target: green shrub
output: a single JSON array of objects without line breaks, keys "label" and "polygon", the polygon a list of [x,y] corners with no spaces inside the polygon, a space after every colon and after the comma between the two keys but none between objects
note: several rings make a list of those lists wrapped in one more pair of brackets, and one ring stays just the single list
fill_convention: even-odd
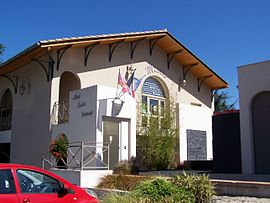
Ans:
[{"label": "green shrub", "polygon": [[142,182],[141,184],[136,187],[133,191],[129,193],[124,195],[114,194],[110,194],[103,199],[102,202],[105,203],[165,203],[195,203],[195,199],[192,193],[183,189],[178,188],[176,187],[170,182],[164,179],[153,179],[155,180],[150,180]]},{"label": "green shrub", "polygon": [[195,197],[197,203],[203,203],[210,202],[211,199],[214,194],[214,188],[207,175],[188,175],[184,173],[185,174],[174,176],[171,181],[174,185],[180,188],[182,188],[191,192],[192,192]]},{"label": "green shrub", "polygon": [[170,181],[163,179],[156,179],[152,180],[146,181],[143,182],[135,188],[133,192],[134,192],[136,197],[143,197],[146,201],[147,202],[173,202],[190,203],[195,202],[195,199],[192,193],[181,188],[178,188],[171,183]]},{"label": "green shrub", "polygon": [[137,197],[132,193],[124,195],[114,194],[116,193],[112,193],[108,195],[102,200],[102,203],[146,203],[146,200],[143,198],[139,198]]},{"label": "green shrub", "polygon": [[156,114],[154,113],[138,112],[139,118],[140,116],[139,123],[137,127],[137,154],[141,157],[142,163],[142,167],[148,169],[156,169],[160,170],[167,169],[174,160],[175,156],[176,139],[178,130],[176,126],[176,117],[175,106],[172,98],[171,101],[167,101],[164,107],[160,108]]},{"label": "green shrub", "polygon": [[178,201],[177,201],[171,197],[162,197],[161,199],[157,200],[153,200],[146,197],[139,197],[135,194],[134,193],[130,193],[130,194],[123,195],[115,194],[110,194],[105,197],[102,201],[102,203],[191,203],[195,202],[194,199],[195,198],[188,200],[190,199],[182,199],[186,197],[184,197]]},{"label": "green shrub", "polygon": [[139,171],[138,162],[137,164],[138,159],[135,157],[131,157],[131,160],[129,161],[125,160],[127,161],[122,161],[118,163],[116,167],[114,167],[114,174],[131,175],[138,175]]},{"label": "green shrub", "polygon": [[109,175],[102,177],[97,187],[100,188],[114,189],[130,191],[136,187],[139,183],[146,180],[153,179],[152,177],[142,176],[128,175],[114,174],[116,175]]},{"label": "green shrub", "polygon": [[114,172],[114,174],[129,175],[131,174],[131,163],[127,161],[123,161],[119,162],[114,168],[113,174]]}]

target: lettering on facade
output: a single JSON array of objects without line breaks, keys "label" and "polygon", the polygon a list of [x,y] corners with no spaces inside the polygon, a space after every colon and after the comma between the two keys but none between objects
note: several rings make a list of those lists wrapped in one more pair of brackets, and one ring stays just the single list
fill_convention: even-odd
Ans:
[{"label": "lettering on facade", "polygon": [[80,101],[77,105],[77,108],[80,108],[86,106],[86,103],[84,102],[81,103]]},{"label": "lettering on facade", "polygon": [[160,75],[161,77],[166,78],[166,75],[159,71],[160,70],[154,69],[156,68],[152,65],[150,65],[146,67],[145,70],[147,75],[154,74]]},{"label": "lettering on facade", "polygon": [[76,100],[81,98],[81,94],[76,94],[73,96],[73,100]]},{"label": "lettering on facade", "polygon": [[73,102],[76,104],[75,109],[77,106],[77,108],[79,112],[77,113],[80,113],[82,118],[89,116],[91,116],[93,114],[93,110],[90,110],[88,104],[88,102],[84,100],[86,100],[86,99],[84,95],[85,94],[78,93],[76,95],[75,93],[72,99],[76,101]]},{"label": "lettering on facade", "polygon": [[89,111],[91,112],[82,112],[82,117],[91,116],[93,113],[93,111]]}]

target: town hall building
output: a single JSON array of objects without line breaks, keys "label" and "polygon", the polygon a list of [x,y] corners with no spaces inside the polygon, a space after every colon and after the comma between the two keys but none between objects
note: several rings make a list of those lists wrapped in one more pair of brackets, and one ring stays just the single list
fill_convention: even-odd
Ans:
[{"label": "town hall building", "polygon": [[[139,115],[148,116],[156,113],[157,109],[165,105],[166,101],[173,98],[177,114],[176,119],[179,130],[177,146],[175,151],[178,162],[182,164],[185,160],[212,160],[212,124],[213,102],[213,91],[229,86],[224,80],[166,30],[88,36],[39,41],[2,64],[0,70],[0,162],[15,162],[29,164],[35,164],[47,151],[52,139],[62,134],[72,143],[77,143],[81,146],[92,146],[99,153],[95,153],[102,163],[107,162],[110,169],[121,160],[128,160],[136,155],[136,131]],[[104,154],[104,143],[108,144],[108,154]],[[96,166],[103,166],[95,160]]]}]

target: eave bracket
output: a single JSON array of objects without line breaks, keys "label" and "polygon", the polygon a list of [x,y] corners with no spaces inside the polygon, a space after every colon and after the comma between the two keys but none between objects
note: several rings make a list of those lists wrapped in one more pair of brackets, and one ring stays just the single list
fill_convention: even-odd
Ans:
[{"label": "eave bracket", "polygon": [[199,63],[193,63],[195,64],[191,64],[183,66],[183,80],[187,79],[186,78],[187,73],[193,68],[197,66]]},{"label": "eave bracket", "polygon": [[150,56],[152,56],[153,50],[155,46],[159,40],[165,37],[166,36],[160,36],[162,37],[155,38],[150,40]]},{"label": "eave bracket", "polygon": [[122,42],[125,40],[120,40],[120,41],[110,44],[109,45],[109,62],[111,62],[112,56],[114,52],[116,47]]},{"label": "eave bracket", "polygon": [[100,43],[98,42],[93,44],[92,44],[84,48],[85,52],[84,57],[85,55],[84,60],[84,66],[88,65],[87,64],[88,59],[89,55],[93,49],[95,47]]},{"label": "eave bracket", "polygon": [[[53,78],[54,70],[54,63],[55,63],[53,59],[49,53],[48,52],[49,60],[34,59],[34,57],[32,60],[38,63],[42,68],[45,72],[47,79],[47,81],[51,81],[49,80]],[[46,65],[47,63],[48,67],[46,69]]]},{"label": "eave bracket", "polygon": [[63,55],[67,50],[68,49],[72,46],[68,46],[62,49],[58,50],[57,51],[57,70],[59,70],[60,63]]},{"label": "eave bracket", "polygon": [[200,77],[197,78],[198,84],[198,92],[200,92],[200,89],[205,80],[210,78],[214,75],[209,75]]},{"label": "eave bracket", "polygon": [[1,76],[6,78],[10,81],[14,88],[15,94],[17,94],[18,88],[18,76],[14,76],[3,74]]},{"label": "eave bracket", "polygon": [[170,65],[174,57],[178,54],[183,53],[181,52],[185,49],[183,49],[170,53],[167,54],[167,67],[169,70],[170,66]]},{"label": "eave bracket", "polygon": [[131,59],[133,59],[134,53],[135,50],[139,43],[145,39],[146,38],[141,38],[143,39],[140,39],[130,42],[131,47],[130,48],[130,53]]}]

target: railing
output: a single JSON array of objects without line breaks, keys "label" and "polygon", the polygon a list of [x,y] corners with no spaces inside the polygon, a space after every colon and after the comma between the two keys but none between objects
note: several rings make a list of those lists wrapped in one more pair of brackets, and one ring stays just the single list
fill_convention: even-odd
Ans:
[{"label": "railing", "polygon": [[69,103],[65,102],[55,102],[53,108],[53,110],[51,116],[51,124],[60,124],[65,123],[69,121]]},{"label": "railing", "polygon": [[12,109],[11,107],[7,107],[5,108],[1,108],[0,111],[0,131],[10,130],[11,129],[12,121]]},{"label": "railing", "polygon": [[109,170],[109,144],[99,143],[85,143],[79,142],[81,143],[70,143],[68,147],[67,153],[67,157],[66,159],[54,157],[49,151],[45,152],[42,156],[34,165],[38,165],[42,162],[42,168],[49,169],[58,169],[81,170],[101,170],[99,169]]}]

